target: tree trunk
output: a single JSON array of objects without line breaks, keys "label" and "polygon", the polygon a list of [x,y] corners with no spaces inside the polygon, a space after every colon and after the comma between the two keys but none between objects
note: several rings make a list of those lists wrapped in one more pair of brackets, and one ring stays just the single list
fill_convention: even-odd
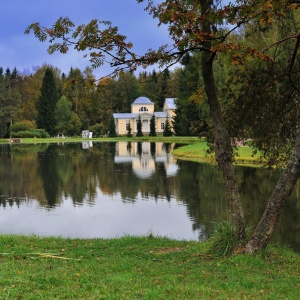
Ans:
[{"label": "tree trunk", "polygon": [[[211,43],[208,39],[204,44],[204,49],[202,52],[201,64],[202,68],[202,75],[210,109],[210,113],[215,131],[214,134],[214,147],[217,162],[222,174],[225,191],[225,196],[227,201],[231,222],[236,231],[236,235],[241,244],[245,242],[245,224],[244,215],[238,190],[232,159],[232,147],[230,137],[223,118],[220,105],[217,94],[213,71],[213,65],[214,53],[210,53]],[[208,37],[211,32],[212,23],[208,20],[203,22],[202,31],[206,33]],[[200,0],[203,17],[209,10],[209,0]]]},{"label": "tree trunk", "polygon": [[293,155],[290,158],[287,164],[286,168],[279,179],[273,192],[270,198],[267,206],[262,217],[251,238],[248,242],[246,246],[246,253],[252,253],[256,251],[260,250],[266,247],[269,241],[275,227],[278,221],[282,209],[287,202],[289,197],[293,190],[295,186],[300,175],[300,130],[298,130],[296,142]]}]

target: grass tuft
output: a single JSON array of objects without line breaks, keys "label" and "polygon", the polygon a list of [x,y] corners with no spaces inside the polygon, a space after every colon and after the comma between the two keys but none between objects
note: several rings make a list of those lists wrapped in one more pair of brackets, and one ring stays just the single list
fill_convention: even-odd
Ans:
[{"label": "grass tuft", "polygon": [[219,223],[216,223],[214,231],[210,239],[211,244],[210,253],[217,257],[226,256],[230,256],[233,252],[234,248],[237,246],[238,242],[235,233],[234,229],[230,222],[226,221],[223,221]]},{"label": "grass tuft", "polygon": [[[216,223],[213,234],[210,238],[211,247],[210,248],[209,253],[212,254],[217,257],[229,256],[233,254],[236,250],[239,252],[237,249],[240,248],[239,242],[236,237],[235,231],[232,225],[229,221],[223,221],[219,223]],[[247,227],[246,230],[246,236],[249,237],[251,233],[251,227]]]}]

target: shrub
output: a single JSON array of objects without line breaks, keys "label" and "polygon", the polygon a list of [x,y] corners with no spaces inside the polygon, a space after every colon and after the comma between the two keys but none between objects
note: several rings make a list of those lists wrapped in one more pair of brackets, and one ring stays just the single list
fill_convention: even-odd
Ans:
[{"label": "shrub", "polygon": [[99,137],[103,135],[104,133],[104,128],[103,124],[96,123],[95,125],[89,126],[88,130],[92,132],[93,132],[93,136],[95,137]]}]

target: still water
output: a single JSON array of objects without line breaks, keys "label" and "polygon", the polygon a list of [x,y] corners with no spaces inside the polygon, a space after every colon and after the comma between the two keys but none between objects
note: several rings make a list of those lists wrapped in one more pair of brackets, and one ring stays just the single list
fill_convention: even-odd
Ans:
[{"label": "still water", "polygon": [[[21,145],[0,145],[0,233],[34,234],[44,236],[54,236],[92,238],[96,237],[109,238],[127,235],[145,235],[150,234],[169,237],[175,239],[197,240],[201,241],[207,239],[213,230],[214,224],[226,218],[227,212],[220,175],[216,167],[208,165],[176,160],[170,153],[176,145],[159,143],[137,143],[133,142],[103,143],[84,142],[86,143]],[[236,173],[247,221],[254,226],[258,221],[279,175],[258,168],[236,167]],[[297,186],[274,233],[274,242],[290,246],[300,252],[300,186]]]}]

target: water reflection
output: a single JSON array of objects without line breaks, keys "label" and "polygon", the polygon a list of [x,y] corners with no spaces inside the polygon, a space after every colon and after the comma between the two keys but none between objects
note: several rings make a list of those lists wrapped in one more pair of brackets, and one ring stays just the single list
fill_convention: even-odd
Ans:
[{"label": "water reflection", "polygon": [[82,149],[88,149],[93,147],[93,142],[91,141],[83,141],[82,144]]},{"label": "water reflection", "polygon": [[[2,233],[15,233],[68,236],[73,237],[113,237],[125,234],[146,234],[150,232],[175,238],[201,240],[206,239],[212,232],[214,223],[227,218],[227,209],[218,168],[208,165],[176,160],[170,153],[176,145],[159,143],[147,143],[122,142],[118,143],[94,143],[87,148],[87,144],[75,143],[70,144],[0,145],[0,224]],[[236,174],[248,223],[254,225],[258,222],[278,177],[278,173],[270,173],[263,169],[236,167]],[[296,249],[300,250],[300,201],[299,196],[300,186],[297,186],[286,208],[274,237],[276,242],[292,245]]]},{"label": "water reflection", "polygon": [[156,167],[159,167],[158,163],[163,163],[167,176],[174,176],[178,170],[178,166],[176,160],[173,156],[169,154],[170,150],[174,145],[168,146],[169,153],[166,150],[166,144],[162,143],[138,142],[119,142],[116,146],[116,154],[113,161],[117,164],[131,163],[133,172],[137,175],[136,176],[142,179],[150,178],[156,171]]}]

